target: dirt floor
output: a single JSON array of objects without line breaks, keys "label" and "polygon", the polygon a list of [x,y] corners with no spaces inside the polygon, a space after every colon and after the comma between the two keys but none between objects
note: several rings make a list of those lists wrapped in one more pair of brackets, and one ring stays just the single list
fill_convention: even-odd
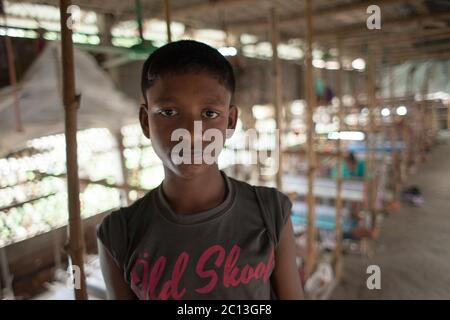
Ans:
[{"label": "dirt floor", "polygon": [[[413,207],[404,204],[399,212],[384,218],[380,238],[376,243],[372,243],[372,256],[366,257],[345,255],[343,280],[331,295],[331,299],[450,299],[450,133],[440,136],[439,143],[433,150],[428,161],[420,165],[416,173],[408,177],[407,186],[414,184],[419,186],[423,193],[426,202],[422,208]],[[381,271],[381,289],[368,290],[366,283],[367,279],[370,275],[366,273],[367,267],[373,264],[379,266]]]}]

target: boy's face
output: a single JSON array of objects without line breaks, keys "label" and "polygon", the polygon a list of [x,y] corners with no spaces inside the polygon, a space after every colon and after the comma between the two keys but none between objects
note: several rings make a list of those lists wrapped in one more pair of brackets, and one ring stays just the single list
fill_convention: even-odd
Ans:
[{"label": "boy's face", "polygon": [[[194,164],[198,153],[194,153],[194,140],[204,149],[212,141],[203,141],[203,132],[209,129],[217,129],[221,133],[223,140],[222,147],[226,138],[226,129],[235,129],[237,118],[237,108],[231,104],[231,93],[211,75],[205,72],[174,75],[167,75],[158,79],[152,87],[147,90],[146,94],[148,105],[141,106],[140,113],[141,126],[146,137],[151,139],[153,148],[163,163],[165,167],[177,175],[187,178],[191,177],[211,168],[211,164]],[[191,154],[189,156],[190,164],[183,163],[177,164],[172,155],[172,149],[181,142],[176,139],[172,139],[172,133],[178,129],[185,129],[190,135]],[[194,122],[197,122],[197,134],[194,134]],[[199,123],[201,126],[200,134],[198,134]],[[187,156],[182,153],[183,157]]]}]

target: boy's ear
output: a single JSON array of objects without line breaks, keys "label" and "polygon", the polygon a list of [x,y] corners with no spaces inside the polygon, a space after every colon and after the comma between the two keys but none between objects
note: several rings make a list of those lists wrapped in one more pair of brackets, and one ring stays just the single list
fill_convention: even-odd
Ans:
[{"label": "boy's ear", "polygon": [[149,131],[148,114],[148,108],[146,104],[141,104],[139,112],[139,118],[141,127],[144,135],[149,139],[150,139]]},{"label": "boy's ear", "polygon": [[230,107],[228,118],[228,122],[227,129],[226,139],[231,138],[231,137],[233,134],[236,127],[238,116],[238,110],[237,106],[232,104]]}]

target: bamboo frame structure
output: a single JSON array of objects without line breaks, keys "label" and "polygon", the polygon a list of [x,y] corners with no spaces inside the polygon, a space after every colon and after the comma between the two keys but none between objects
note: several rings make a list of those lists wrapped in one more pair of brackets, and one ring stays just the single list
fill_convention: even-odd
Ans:
[{"label": "bamboo frame structure", "polygon": [[77,113],[80,102],[80,95],[76,95],[75,87],[74,59],[72,37],[72,31],[68,27],[67,22],[70,17],[67,10],[71,2],[70,0],[60,0],[61,34],[62,58],[63,88],[63,98],[65,114],[65,132],[68,198],[69,222],[69,239],[66,249],[71,259],[71,264],[78,267],[80,280],[80,288],[74,287],[75,300],[83,300],[87,299],[86,283],[84,269],[84,245],[82,223],[80,213],[79,184],[77,156]]},{"label": "bamboo frame structure", "polygon": [[315,207],[314,184],[314,180],[316,168],[316,160],[314,148],[314,141],[315,131],[313,117],[316,102],[315,99],[314,84],[312,60],[313,28],[312,1],[310,0],[306,0],[305,15],[306,13],[306,48],[305,55],[306,69],[305,90],[307,106],[307,148],[308,170],[307,177],[308,183],[307,204],[308,208],[307,229],[307,253],[305,267],[305,276],[307,279],[314,269],[316,261],[316,246],[315,241],[316,237],[315,220]]},{"label": "bamboo frame structure", "polygon": [[278,30],[278,21],[277,12],[275,6],[272,6],[269,10],[269,28],[271,37],[272,55],[272,61],[271,65],[272,69],[272,96],[275,113],[276,128],[278,129],[278,133],[275,135],[276,139],[276,149],[278,149],[277,159],[278,163],[278,169],[276,175],[276,185],[279,190],[282,190],[283,184],[282,185],[283,167],[283,135],[284,131],[283,120],[281,76],[281,67],[278,55],[278,39],[279,35]]},{"label": "bamboo frame structure", "polygon": [[[344,52],[343,43],[343,33],[349,31],[355,36],[350,39],[345,38],[346,49],[353,48],[376,38],[371,36],[358,36],[363,28],[352,30],[357,25],[349,25],[336,31],[331,29],[314,31],[313,24],[314,18],[323,18],[341,12],[349,12],[350,8],[364,8],[372,1],[361,1],[356,4],[349,4],[338,7],[331,7],[327,10],[312,11],[312,0],[305,0],[307,6],[303,14],[292,16],[288,22],[277,15],[276,1],[271,2],[269,10],[269,25],[265,19],[260,19],[264,28],[269,26],[272,49],[272,91],[276,122],[280,133],[277,137],[279,149],[278,160],[279,168],[276,178],[278,188],[282,190],[283,162],[283,141],[284,127],[281,65],[278,53],[278,45],[280,41],[280,26],[297,23],[305,24],[306,51],[305,56],[305,86],[307,106],[307,143],[306,151],[308,168],[307,175],[308,191],[306,200],[308,209],[307,218],[307,255],[305,261],[305,271],[306,279],[313,272],[317,257],[316,248],[315,206],[316,202],[313,192],[317,167],[317,153],[315,147],[315,132],[313,116],[316,105],[316,96],[314,90],[314,73],[312,63],[312,49],[313,39],[324,39],[335,38],[338,49],[338,61],[341,66],[337,72],[336,94],[339,99],[339,134],[345,127],[344,120],[345,112],[342,89],[343,75],[342,61]],[[81,98],[76,96],[71,37],[72,33],[64,25],[68,18],[67,11],[70,0],[61,0],[61,29],[63,54],[64,98],[66,129],[67,174],[69,201],[69,232],[70,238],[68,252],[72,258],[72,263],[78,265],[83,270],[82,277],[84,282],[83,255],[83,240],[80,214],[79,193],[79,185],[87,182],[83,179],[79,179],[76,155],[77,110]],[[375,48],[370,46],[367,68],[367,101],[369,109],[369,123],[367,139],[366,193],[367,209],[372,215],[372,223],[375,219],[375,166],[374,161],[375,145],[375,131],[384,127],[376,125],[374,117],[374,110],[380,101],[376,96],[376,67],[378,63]],[[426,147],[426,130],[428,125],[426,117],[417,118],[418,112],[426,112],[426,100],[409,109],[415,114],[404,116],[404,141],[408,148],[402,157],[397,148],[398,134],[394,120],[390,129],[393,180],[394,184],[394,202],[398,201],[401,174],[398,170],[400,157],[402,167],[410,154],[416,155],[411,149],[416,141],[412,138],[407,126],[411,125],[408,120],[423,120],[421,131],[415,134],[420,137],[420,151]],[[336,140],[337,158],[337,177],[336,184],[337,192],[335,208],[336,238],[335,258],[336,278],[340,278],[342,270],[342,217],[343,201],[342,197],[343,183],[343,143],[340,137]],[[242,1],[232,0],[220,0],[201,3],[190,6],[170,8],[170,0],[163,0],[168,43],[172,41],[171,22],[172,16],[183,16],[201,9],[209,12],[232,4],[238,6]],[[404,50],[392,50],[389,55],[390,62],[407,59],[421,59],[429,57],[422,47],[418,52],[405,46]],[[392,111],[392,119],[396,118],[394,106],[394,81],[392,77],[392,67],[389,67],[389,83],[390,107]],[[427,14],[412,18],[391,20],[389,25],[407,22],[414,23],[424,18],[429,19],[434,15]],[[399,38],[406,43],[412,42],[412,37],[401,34],[389,38],[391,49]],[[76,299],[87,299],[87,294],[79,290],[75,290]],[[125,173],[123,154],[123,146],[119,145],[122,169]],[[125,179],[124,187],[128,199],[130,187]],[[386,0],[383,5],[406,1]],[[450,14],[437,13],[438,18]],[[440,54],[448,56],[448,53],[436,53],[436,57]],[[450,126],[450,110],[447,118]],[[246,0],[248,4],[256,0]],[[142,24],[139,28],[142,37]],[[120,132],[117,140],[121,142]],[[86,289],[83,281],[82,290]],[[410,78],[415,77],[412,71]],[[161,17],[163,12],[157,12]]]}]

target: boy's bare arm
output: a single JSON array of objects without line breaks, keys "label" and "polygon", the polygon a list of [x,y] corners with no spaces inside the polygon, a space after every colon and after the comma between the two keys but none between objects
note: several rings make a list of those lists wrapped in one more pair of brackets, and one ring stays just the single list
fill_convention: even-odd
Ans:
[{"label": "boy's bare arm", "polygon": [[101,268],[107,291],[107,296],[108,300],[133,300],[137,298],[129,286],[125,281],[123,277],[123,272],[117,265],[104,245],[98,239],[98,250],[100,261]]},{"label": "boy's bare arm", "polygon": [[279,245],[275,254],[275,267],[271,279],[272,284],[279,299],[286,300],[300,300],[304,299],[302,286],[296,262],[295,245],[294,233],[291,220],[289,219],[283,229]]}]

